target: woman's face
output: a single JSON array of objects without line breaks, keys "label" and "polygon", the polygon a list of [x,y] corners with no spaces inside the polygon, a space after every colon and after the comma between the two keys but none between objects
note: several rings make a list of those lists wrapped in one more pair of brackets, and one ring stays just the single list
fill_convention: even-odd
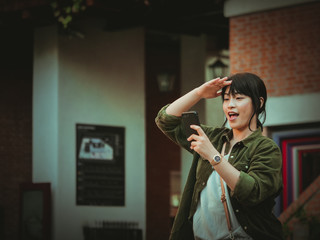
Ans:
[{"label": "woman's face", "polygon": [[[229,124],[232,129],[241,131],[249,129],[249,125],[250,119],[253,113],[253,108],[252,101],[250,97],[242,94],[235,93],[234,95],[229,95],[230,87],[228,87],[225,92],[223,104],[223,110],[225,114]],[[256,117],[253,117],[250,128],[253,130],[256,128]]]}]

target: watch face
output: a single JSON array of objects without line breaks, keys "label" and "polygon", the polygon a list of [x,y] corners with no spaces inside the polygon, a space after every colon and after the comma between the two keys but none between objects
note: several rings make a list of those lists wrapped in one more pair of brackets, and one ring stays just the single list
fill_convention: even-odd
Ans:
[{"label": "watch face", "polygon": [[214,161],[218,163],[221,161],[221,157],[217,155],[215,156],[214,157]]}]

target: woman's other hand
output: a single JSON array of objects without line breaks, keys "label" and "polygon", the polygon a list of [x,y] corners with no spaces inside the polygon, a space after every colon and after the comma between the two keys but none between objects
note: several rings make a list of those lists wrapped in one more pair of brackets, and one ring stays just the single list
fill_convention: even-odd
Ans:
[{"label": "woman's other hand", "polygon": [[195,130],[197,131],[198,135],[194,134],[193,134],[186,139],[189,141],[191,141],[191,145],[190,148],[195,151],[203,157],[203,158],[208,160],[209,159],[214,155],[218,153],[218,152],[214,147],[210,141],[207,136],[201,128],[200,126],[195,125],[191,125],[190,127]]}]

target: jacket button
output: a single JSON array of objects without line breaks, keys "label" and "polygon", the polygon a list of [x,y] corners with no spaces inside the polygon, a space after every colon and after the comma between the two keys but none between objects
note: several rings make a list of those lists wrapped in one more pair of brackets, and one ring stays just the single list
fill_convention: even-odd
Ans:
[{"label": "jacket button", "polygon": [[202,182],[203,187],[205,184],[205,182]]},{"label": "jacket button", "polygon": [[234,210],[238,213],[239,211],[239,209]]},{"label": "jacket button", "polygon": [[229,157],[234,158],[233,154],[232,156]]},{"label": "jacket button", "polygon": [[247,226],[244,226],[244,230],[247,230]]}]

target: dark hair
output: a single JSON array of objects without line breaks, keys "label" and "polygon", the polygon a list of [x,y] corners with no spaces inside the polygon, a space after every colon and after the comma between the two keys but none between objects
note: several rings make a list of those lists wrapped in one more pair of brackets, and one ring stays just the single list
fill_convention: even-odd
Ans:
[{"label": "dark hair", "polygon": [[[229,94],[233,95],[237,93],[245,95],[251,98],[253,107],[253,113],[250,119],[249,124],[249,129],[252,131],[250,128],[251,121],[256,113],[257,115],[257,127],[263,129],[263,125],[259,119],[260,113],[263,117],[263,124],[266,119],[266,113],[265,109],[267,98],[267,93],[265,85],[262,79],[256,75],[252,73],[238,73],[228,77],[228,81],[232,80],[232,84],[230,86]],[[222,89],[222,100],[224,100],[224,95],[226,90],[228,86],[227,86]],[[261,108],[260,106],[261,104],[260,98],[262,97],[264,100]],[[227,120],[223,123],[226,124]]]}]

